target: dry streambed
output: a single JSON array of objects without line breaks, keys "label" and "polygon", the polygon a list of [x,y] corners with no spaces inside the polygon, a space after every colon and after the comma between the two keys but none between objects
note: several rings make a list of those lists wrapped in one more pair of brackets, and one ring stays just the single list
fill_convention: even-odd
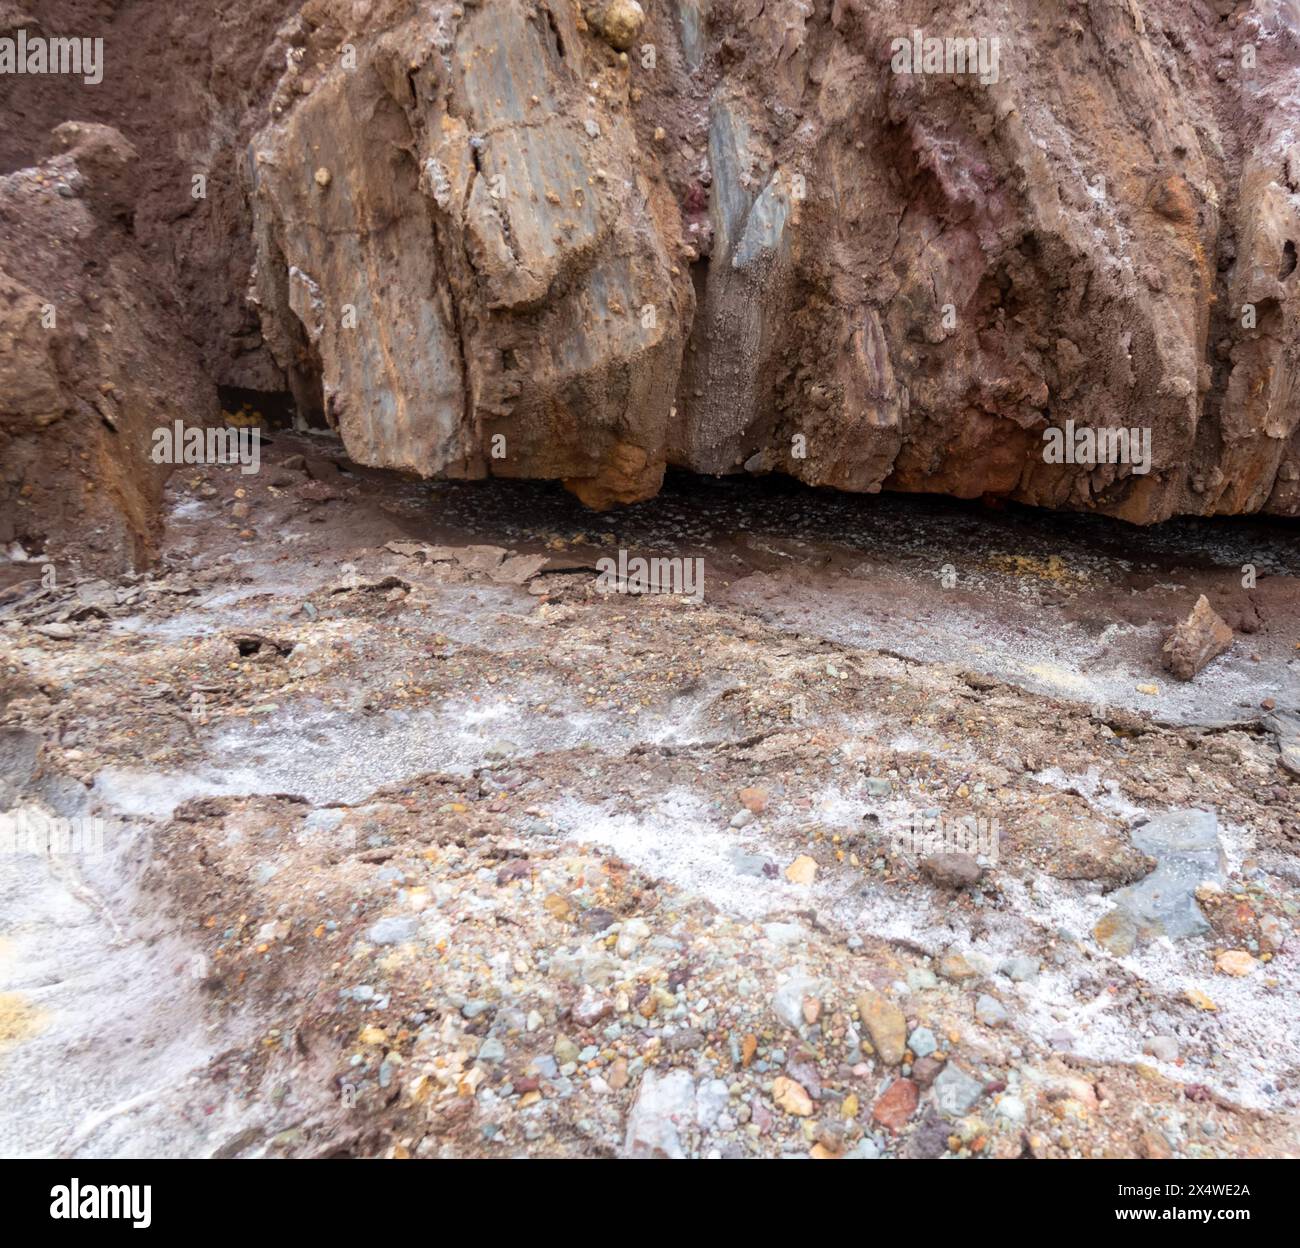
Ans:
[{"label": "dry streambed", "polygon": [[[412,486],[373,474],[282,467],[297,442],[281,438],[262,475],[177,474],[164,567],[133,583],[71,586],[6,608],[8,804],[109,821],[102,858],[5,856],[3,1147],[17,1154],[617,1153],[878,1155],[1294,1152],[1296,792],[1259,705],[1293,698],[1295,554],[1285,530],[1184,526],[1149,534],[978,513],[923,501],[716,490],[594,518],[539,487]],[[1203,590],[1248,633],[1193,685],[1173,687],[1153,661],[1161,630]],[[618,548],[706,559],[705,601],[594,594],[594,561]],[[969,878],[925,864],[895,834],[913,820],[969,816],[996,830],[995,849]],[[1156,930],[1142,892],[1154,866],[1173,873],[1194,930]],[[1162,811],[1212,811],[1194,871],[1158,833]],[[1240,566],[1260,568],[1262,589],[1242,597]]]}]

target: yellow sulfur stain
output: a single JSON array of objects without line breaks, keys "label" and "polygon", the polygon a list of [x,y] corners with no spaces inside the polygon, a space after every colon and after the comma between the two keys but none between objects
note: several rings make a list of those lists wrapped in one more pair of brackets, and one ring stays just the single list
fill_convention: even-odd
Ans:
[{"label": "yellow sulfur stain", "polygon": [[996,554],[989,557],[988,563],[992,568],[1010,575],[1033,577],[1037,579],[1061,583],[1087,579],[1076,571],[1072,571],[1059,556],[1053,555],[1045,559],[1036,556]]},{"label": "yellow sulfur stain", "polygon": [[1092,687],[1090,682],[1084,677],[1052,664],[1046,663],[1025,664],[1023,671],[1059,689],[1071,690],[1087,693]]},{"label": "yellow sulfur stain", "polygon": [[44,1028],[48,1016],[19,993],[2,993],[0,997],[0,1050],[7,1049],[23,1042]]},{"label": "yellow sulfur stain", "polygon": [[240,427],[261,427],[264,423],[264,418],[261,412],[244,405],[238,412],[222,411],[222,419],[227,426]]}]

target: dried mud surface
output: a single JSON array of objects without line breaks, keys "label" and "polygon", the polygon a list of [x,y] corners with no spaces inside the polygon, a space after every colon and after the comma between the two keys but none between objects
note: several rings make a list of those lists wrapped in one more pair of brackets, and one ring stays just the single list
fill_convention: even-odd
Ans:
[{"label": "dried mud surface", "polygon": [[[1295,1039],[1298,780],[1283,768],[1261,704],[1296,707],[1298,554],[1288,522],[1185,523],[1149,530],[918,499],[853,499],[733,482],[676,487],[628,511],[595,518],[552,485],[421,483],[349,464],[329,439],[275,434],[256,476],[216,467],[178,468],[169,485],[160,565],[113,581],[13,564],[0,614],[0,736],[9,809],[108,819],[103,858],[3,857],[4,931],[0,935],[0,1148],[19,1155],[370,1156],[1294,1156],[1300,1100]],[[1198,893],[1208,932],[1114,953],[1093,934],[1118,892],[1154,866],[1129,838],[1144,819],[1185,807],[1214,811],[1225,864],[1221,884]],[[918,810],[997,821],[997,856],[974,888],[956,891],[929,875],[889,831]],[[618,549],[704,558],[704,601],[596,593],[595,560]],[[1160,636],[1204,591],[1239,632],[1236,645],[1190,685],[1172,689],[1157,660]],[[1244,563],[1258,567],[1257,587],[1240,589]]]}]

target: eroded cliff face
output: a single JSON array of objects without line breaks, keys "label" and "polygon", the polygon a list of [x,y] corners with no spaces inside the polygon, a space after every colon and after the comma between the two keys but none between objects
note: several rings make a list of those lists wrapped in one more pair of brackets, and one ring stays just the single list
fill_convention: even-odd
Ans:
[{"label": "eroded cliff face", "polygon": [[[1300,4],[1295,0],[977,0],[938,7],[909,0],[506,0],[433,4],[399,0],[221,0],[196,15],[154,6],[51,0],[37,20],[6,8],[2,28],[106,34],[105,79],[96,87],[55,77],[0,80],[0,99],[15,123],[0,140],[0,164],[21,180],[57,178],[38,162],[59,122],[111,123],[134,153],[117,208],[95,228],[154,362],[181,378],[177,393],[208,387],[189,417],[212,413],[211,385],[293,393],[302,416],[334,424],[357,461],[430,475],[553,477],[596,507],[653,496],[668,465],[703,473],[786,473],[813,485],[1003,497],[1052,508],[1095,509],[1145,524],[1179,513],[1300,512],[1297,255],[1300,238]],[[121,481],[142,480],[140,514],[127,519],[137,550],[146,549],[150,471],[123,438],[63,419],[88,402],[25,393],[44,376],[38,363],[6,374],[8,514],[52,454],[78,456],[97,438]],[[52,290],[77,307],[102,279],[40,247],[44,216],[13,210],[0,239],[0,267],[17,283],[4,302],[15,338],[42,359],[58,345],[31,325]],[[1048,455],[1047,430],[1132,432],[1130,453]],[[84,324],[105,371],[133,372],[92,316]],[[57,508],[8,520],[8,529],[57,530]]]},{"label": "eroded cliff face", "polygon": [[[247,168],[259,249],[256,288],[267,338],[303,400],[322,406],[358,460],[431,474],[557,476],[595,506],[653,495],[666,464],[704,472],[786,472],[815,485],[1005,496],[1049,507],[1094,508],[1144,523],[1182,512],[1300,511],[1296,245],[1300,237],[1300,13],[1298,6],[1018,0],[951,6],[939,20],[923,4],[728,0],[633,5],[501,0],[464,6],[311,2],[268,124],[253,140]],[[1150,464],[1045,462],[1043,430],[1066,426],[1150,430]],[[930,39],[976,38],[970,72],[897,72]]]},{"label": "eroded cliff face", "polygon": [[292,376],[303,407],[317,396],[357,460],[461,477],[497,474],[572,478],[580,493],[599,503],[654,494],[671,444],[675,391],[695,307],[677,198],[657,161],[648,159],[630,102],[630,73],[610,47],[590,34],[574,7],[502,0],[472,8],[391,6],[371,20],[385,29],[369,37],[348,27],[349,6],[315,5],[306,12],[314,32],[289,70],[284,97],[302,93],[252,144],[250,171],[259,253],[256,288],[269,341]]}]

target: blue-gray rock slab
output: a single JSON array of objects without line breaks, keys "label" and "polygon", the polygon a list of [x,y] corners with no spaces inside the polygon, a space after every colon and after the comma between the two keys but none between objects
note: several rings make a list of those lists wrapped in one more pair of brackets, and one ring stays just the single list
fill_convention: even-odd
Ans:
[{"label": "blue-gray rock slab", "polygon": [[1300,776],[1300,710],[1280,708],[1264,716],[1262,721],[1265,727],[1275,734],[1280,753],[1280,765],[1293,775]]},{"label": "blue-gray rock slab", "polygon": [[1138,940],[1165,937],[1176,940],[1209,933],[1210,927],[1197,902],[1196,891],[1204,882],[1223,883],[1225,863],[1214,812],[1191,809],[1162,812],[1129,833],[1134,847],[1157,860],[1157,867],[1148,876],[1112,895],[1118,912],[1133,922]]},{"label": "blue-gray rock slab", "polygon": [[935,1079],[933,1086],[934,1099],[941,1113],[950,1118],[958,1118],[968,1113],[982,1096],[984,1084],[950,1061]]},{"label": "blue-gray rock slab", "polygon": [[366,938],[372,943],[378,945],[392,945],[404,943],[415,939],[419,931],[418,919],[414,916],[388,916],[378,920],[367,929]]}]

